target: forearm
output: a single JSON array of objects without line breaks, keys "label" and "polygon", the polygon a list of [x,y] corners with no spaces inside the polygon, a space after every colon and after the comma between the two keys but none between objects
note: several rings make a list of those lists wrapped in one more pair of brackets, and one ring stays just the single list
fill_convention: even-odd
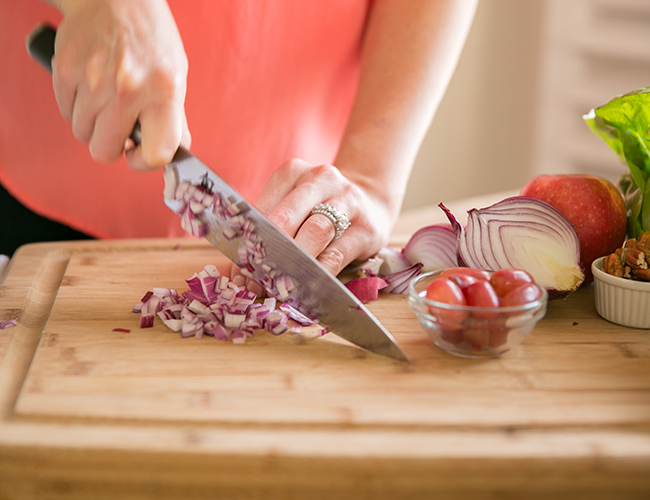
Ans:
[{"label": "forearm", "polygon": [[451,78],[471,24],[476,6],[477,0],[376,0],[372,9],[362,52],[361,73],[357,95],[335,164],[348,178],[359,185],[386,205],[393,222],[399,212],[412,166],[422,141]]}]

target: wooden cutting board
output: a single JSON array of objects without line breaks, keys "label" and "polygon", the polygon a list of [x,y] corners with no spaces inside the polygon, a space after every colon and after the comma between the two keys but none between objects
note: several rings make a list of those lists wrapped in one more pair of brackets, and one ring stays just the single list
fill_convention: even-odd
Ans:
[{"label": "wooden cutting board", "polygon": [[142,329],[131,308],[153,285],[186,290],[185,280],[208,264],[222,265],[226,260],[205,243],[192,240],[135,240],[41,244],[24,247],[14,257],[0,292],[0,320],[20,316],[20,326],[0,333],[0,498],[179,498],[189,493],[191,498],[366,498],[492,498],[525,493],[525,498],[558,498],[558,492],[577,498],[647,498],[650,494],[650,338],[647,331],[625,328],[603,321],[594,311],[592,287],[583,288],[566,300],[550,303],[547,315],[521,347],[497,360],[470,360],[453,357],[436,348],[423,333],[403,296],[385,295],[368,305],[413,361],[409,364],[368,353],[330,334],[321,337],[315,329],[279,336],[257,334],[242,346],[207,337],[183,339],[157,321],[153,329]]}]

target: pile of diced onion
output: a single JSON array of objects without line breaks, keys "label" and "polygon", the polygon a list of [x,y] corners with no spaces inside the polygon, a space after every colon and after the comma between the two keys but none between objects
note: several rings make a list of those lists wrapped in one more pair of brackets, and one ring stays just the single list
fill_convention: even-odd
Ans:
[{"label": "pile of diced onion", "polygon": [[[189,288],[180,295],[175,289],[163,288],[154,288],[145,294],[141,301],[133,307],[133,312],[140,314],[140,328],[153,327],[156,315],[169,330],[180,333],[182,337],[193,337],[200,338],[205,335],[212,336],[220,340],[243,343],[258,330],[265,330],[275,335],[279,335],[288,331],[299,333],[302,327],[314,324],[313,320],[304,315],[287,303],[280,303],[274,298],[267,298],[262,302],[256,301],[257,297],[253,292],[220,274],[215,265],[207,265],[203,270],[186,280]],[[326,333],[326,329],[321,329],[321,333]]]}]

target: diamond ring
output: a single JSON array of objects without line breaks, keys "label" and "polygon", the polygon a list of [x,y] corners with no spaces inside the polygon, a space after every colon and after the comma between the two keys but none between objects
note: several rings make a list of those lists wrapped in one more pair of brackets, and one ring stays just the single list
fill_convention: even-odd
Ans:
[{"label": "diamond ring", "polygon": [[334,226],[335,232],[334,240],[338,239],[350,225],[350,223],[346,214],[341,212],[331,205],[322,203],[317,205],[311,210],[310,215],[321,214],[330,219]]}]

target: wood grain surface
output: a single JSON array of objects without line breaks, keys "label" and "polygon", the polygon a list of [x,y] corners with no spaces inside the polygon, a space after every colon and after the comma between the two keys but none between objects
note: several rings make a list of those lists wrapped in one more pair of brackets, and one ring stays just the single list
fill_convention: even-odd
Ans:
[{"label": "wood grain surface", "polygon": [[205,243],[192,240],[137,240],[28,245],[13,258],[0,294],[0,320],[19,317],[19,327],[0,331],[0,498],[382,498],[650,498],[650,342],[648,331],[621,327],[602,320],[595,311],[592,287],[581,289],[566,300],[550,302],[547,315],[521,347],[496,360],[458,359],[439,350],[425,337],[403,296],[385,295],[368,305],[413,361],[409,364],[370,354],[330,334],[321,337],[313,328],[286,335],[257,334],[244,345],[234,345],[206,337],[183,339],[157,322],[154,328],[142,330],[131,306],[153,285],[186,290],[184,280],[207,264],[223,264],[223,258]]}]

